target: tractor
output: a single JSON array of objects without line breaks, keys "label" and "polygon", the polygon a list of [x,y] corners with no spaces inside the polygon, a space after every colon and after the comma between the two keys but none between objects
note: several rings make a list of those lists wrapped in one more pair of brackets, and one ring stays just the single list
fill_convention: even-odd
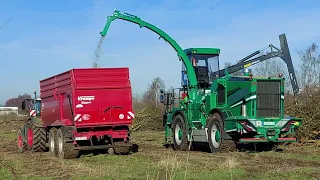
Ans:
[{"label": "tractor", "polygon": [[[46,151],[46,137],[47,139],[46,133],[43,128],[35,127],[37,126],[32,126],[32,124],[40,123],[41,125],[41,98],[37,97],[37,94],[35,90],[34,94],[34,98],[28,99],[30,98],[26,98],[22,101],[21,108],[23,110],[28,110],[28,118],[24,126],[23,127],[19,127],[18,132],[18,149],[20,152],[29,151]],[[32,146],[35,144],[37,146]],[[33,122],[35,123],[30,123]]]}]

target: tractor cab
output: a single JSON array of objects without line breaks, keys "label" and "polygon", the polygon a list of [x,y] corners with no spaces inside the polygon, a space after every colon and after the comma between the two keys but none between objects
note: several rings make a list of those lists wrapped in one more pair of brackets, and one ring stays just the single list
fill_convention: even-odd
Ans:
[{"label": "tractor cab", "polygon": [[[184,50],[189,59],[192,64],[195,71],[199,87],[202,88],[208,88],[212,82],[215,78],[211,76],[212,73],[218,71],[219,69],[219,59],[220,49],[214,48],[190,48]],[[188,84],[188,80],[184,63],[182,63],[181,78],[181,84],[184,90],[186,88]]]},{"label": "tractor cab", "polygon": [[36,92],[33,94],[35,94],[35,98],[27,99],[27,98],[22,101],[21,108],[23,110],[27,110],[29,111],[29,115],[32,116],[40,116],[41,114],[41,98],[37,98],[36,96]]}]

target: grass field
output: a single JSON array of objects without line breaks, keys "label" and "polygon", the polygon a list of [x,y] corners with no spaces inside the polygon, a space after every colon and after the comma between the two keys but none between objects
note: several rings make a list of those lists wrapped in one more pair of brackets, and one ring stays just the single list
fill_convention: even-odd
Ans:
[{"label": "grass field", "polygon": [[62,160],[51,156],[47,153],[19,153],[16,148],[16,128],[22,123],[18,121],[0,120],[0,179],[118,179],[206,179],[300,179],[320,179],[320,147],[311,146],[289,147],[282,147],[283,151],[279,152],[269,151],[271,152],[247,153],[243,152],[212,154],[204,152],[193,151],[191,152],[178,152],[162,146],[163,138],[163,133],[154,131],[142,132],[137,132],[133,134],[134,140],[139,146],[139,152],[128,155],[86,154],[77,159],[67,160]]}]

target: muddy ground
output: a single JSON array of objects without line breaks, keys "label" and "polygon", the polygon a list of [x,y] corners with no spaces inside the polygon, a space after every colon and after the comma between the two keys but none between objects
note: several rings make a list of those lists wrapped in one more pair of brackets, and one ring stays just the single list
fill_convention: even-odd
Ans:
[{"label": "muddy ground", "polygon": [[310,145],[306,146],[299,146],[281,147],[283,151],[255,152],[254,153],[242,152],[212,154],[198,151],[186,152],[180,152],[174,151],[170,148],[162,147],[164,132],[150,131],[144,131],[133,133],[135,143],[139,145],[139,152],[128,155],[88,154],[83,154],[80,158],[69,160],[62,160],[52,156],[48,153],[29,153],[31,152],[18,153],[16,146],[16,139],[17,127],[22,124],[21,120],[0,119],[0,179],[223,179],[320,179],[320,147]]}]

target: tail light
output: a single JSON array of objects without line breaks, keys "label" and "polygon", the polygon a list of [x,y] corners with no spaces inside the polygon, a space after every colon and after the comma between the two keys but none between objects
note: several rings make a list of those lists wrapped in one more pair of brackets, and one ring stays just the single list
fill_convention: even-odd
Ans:
[{"label": "tail light", "polygon": [[182,93],[182,99],[184,99],[187,95],[187,93]]}]

